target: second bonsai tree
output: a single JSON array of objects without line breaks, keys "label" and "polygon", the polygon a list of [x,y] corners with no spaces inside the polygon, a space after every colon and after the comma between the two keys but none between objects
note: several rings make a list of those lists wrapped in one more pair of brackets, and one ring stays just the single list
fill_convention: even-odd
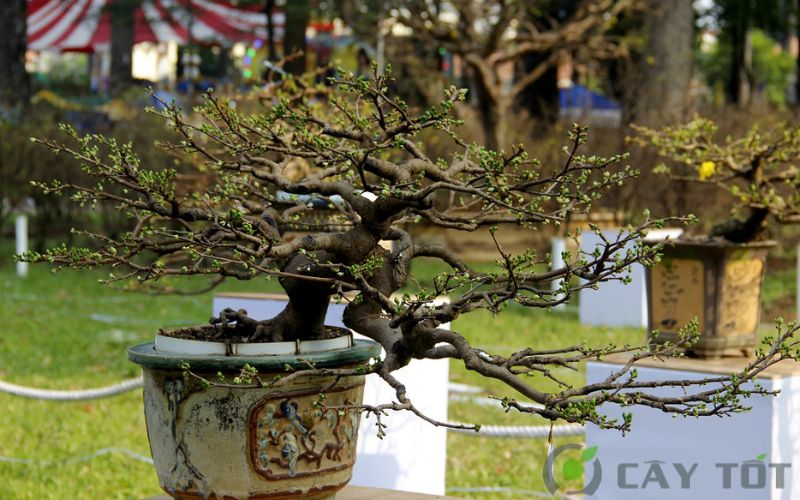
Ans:
[{"label": "second bonsai tree", "polygon": [[638,133],[631,141],[654,148],[668,161],[657,166],[655,170],[677,180],[713,185],[728,193],[734,203],[730,217],[714,225],[706,236],[679,239],[666,249],[663,262],[648,273],[650,329],[659,331],[652,339],[658,342],[676,340],[678,328],[697,317],[701,334],[699,340],[690,349],[701,357],[717,357],[729,355],[751,355],[756,345],[760,313],[760,295],[766,264],[767,250],[776,243],[764,240],[770,218],[784,223],[796,221],[800,212],[800,171],[796,164],[800,158],[800,129],[782,124],[764,133],[757,125],[742,137],[719,139],[718,127],[709,119],[697,118],[687,124],[659,129],[634,127]]}]

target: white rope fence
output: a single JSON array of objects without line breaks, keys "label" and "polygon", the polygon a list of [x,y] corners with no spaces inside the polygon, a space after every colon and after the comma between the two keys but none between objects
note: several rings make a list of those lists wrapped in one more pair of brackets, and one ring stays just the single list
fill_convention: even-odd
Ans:
[{"label": "white rope fence", "polygon": [[[52,390],[27,387],[0,381],[0,391],[13,395],[50,401],[76,401],[114,396],[143,386],[142,376],[105,387],[79,390]],[[576,423],[556,426],[510,426],[482,425],[480,432],[463,429],[448,429],[448,431],[483,437],[506,438],[547,438],[551,432],[553,437],[581,435],[584,428]],[[114,454],[152,465],[154,461],[149,457],[126,448],[116,447],[106,447],[85,455],[58,459],[37,459],[0,456],[0,463],[7,463],[34,466],[63,465],[86,462],[101,456]],[[446,488],[448,492],[455,492],[477,494],[502,494],[514,497],[525,496],[543,498],[552,498],[550,494],[534,491],[495,486]],[[480,397],[482,389],[452,382],[449,387],[452,394],[451,399],[494,406],[496,402]]]},{"label": "white rope fence", "polygon": [[[541,426],[509,426],[481,425],[479,433],[468,429],[448,429],[449,432],[461,433],[481,437],[526,438],[547,438],[550,432],[551,427],[549,425]],[[565,424],[552,427],[554,437],[572,436],[581,435],[584,431],[584,427],[579,424]],[[451,424],[462,425],[472,425],[470,424],[463,424],[456,422],[450,422]]]},{"label": "white rope fence", "polygon": [[58,390],[42,389],[27,387],[0,381],[0,391],[9,394],[28,398],[52,401],[76,401],[102,398],[116,395],[142,387],[143,381],[142,376],[136,378],[122,381],[122,382],[106,387],[76,390]]},{"label": "white rope fence", "polygon": [[[142,387],[142,376],[105,387],[76,390],[55,390],[32,388],[0,381],[0,391],[8,394],[35,399],[51,401],[79,401],[109,397]],[[449,432],[462,433],[482,437],[546,438],[550,432],[550,426],[508,426],[482,425],[480,432],[464,429],[448,429]],[[474,395],[480,392],[479,388],[457,384],[451,384],[449,389],[457,394],[456,400],[463,401],[472,401],[476,403],[494,405],[490,400],[479,399],[475,396],[470,397],[458,396],[458,394],[469,394]],[[567,424],[552,427],[553,436],[575,436],[583,433],[583,426],[576,424]],[[458,425],[469,425],[456,422],[450,423]]]},{"label": "white rope fence", "polygon": [[[547,438],[551,430],[550,425],[534,426],[511,426],[481,425],[480,431],[476,432],[472,430],[449,428],[449,432],[461,433],[479,437],[528,438]],[[482,388],[456,383],[449,383],[450,401],[467,402],[487,406],[500,407],[500,402],[479,396],[483,392]],[[565,424],[552,427],[552,437],[574,436],[583,434],[585,428],[579,424]],[[542,407],[538,404],[530,403],[521,406],[536,407]],[[449,422],[458,425],[471,425],[457,422]]]},{"label": "white rope fence", "polygon": [[140,454],[126,448],[114,447],[106,447],[86,455],[61,459],[54,459],[50,460],[42,459],[32,459],[0,456],[0,463],[8,463],[45,466],[59,464],[65,464],[85,462],[89,461],[97,457],[110,454],[119,454],[144,463],[153,464],[153,460],[149,457]]}]

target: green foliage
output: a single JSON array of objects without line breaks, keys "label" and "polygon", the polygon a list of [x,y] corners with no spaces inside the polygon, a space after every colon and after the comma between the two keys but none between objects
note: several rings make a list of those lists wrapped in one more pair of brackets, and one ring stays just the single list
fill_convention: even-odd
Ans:
[{"label": "green foliage", "polygon": [[[781,48],[778,43],[761,30],[752,30],[750,34],[752,57],[752,70],[751,74],[753,89],[756,94],[763,93],[768,103],[782,107],[786,102],[786,93],[792,80],[795,69],[795,62],[793,57]],[[731,76],[733,51],[730,40],[723,37],[714,44],[708,52],[701,52],[698,56],[699,67],[705,77],[707,85],[713,89],[724,87]]]},{"label": "green foliage", "polygon": [[728,193],[733,200],[735,214],[749,208],[751,213],[760,211],[765,212],[784,222],[794,221],[800,212],[800,167],[800,128],[787,124],[781,124],[769,130],[762,130],[757,124],[741,137],[719,137],[717,125],[711,120],[698,117],[684,125],[667,127],[660,130],[636,126],[637,135],[628,140],[637,144],[654,148],[660,156],[669,161],[654,167],[656,172],[667,175],[674,179],[715,185]]},{"label": "green foliage", "polygon": [[[144,113],[136,113],[125,120],[109,123],[99,110],[71,112],[45,102],[39,102],[31,105],[26,115],[13,123],[0,119],[0,197],[11,202],[0,204],[0,223],[4,222],[7,207],[21,206],[26,198],[32,198],[37,208],[30,220],[31,247],[43,252],[47,245],[65,243],[78,246],[91,245],[84,233],[69,231],[73,227],[79,227],[86,231],[115,235],[130,227],[130,221],[114,204],[94,206],[88,198],[79,196],[76,203],[69,203],[72,193],[62,196],[51,196],[46,193],[58,191],[65,185],[90,182],[89,165],[69,155],[55,155],[30,138],[48,141],[76,134],[75,126],[64,124],[68,118],[90,122],[98,129],[98,135],[88,137],[102,138],[114,151],[120,161],[128,161],[160,176],[170,168],[184,174],[186,166],[180,159],[170,156],[156,146],[156,141],[169,139],[170,133],[161,119]],[[111,181],[100,182],[104,189],[116,194],[124,194]],[[138,105],[130,100],[127,105],[134,109]],[[136,153],[133,152],[132,144],[136,144]],[[141,100],[141,91],[136,97]]]},{"label": "green foliage", "polygon": [[89,54],[81,53],[67,53],[58,54],[57,58],[49,54],[42,55],[45,57],[50,56],[51,58],[48,71],[44,73],[38,73],[33,75],[33,86],[55,89],[62,93],[78,94],[82,94],[86,92],[90,85]]}]

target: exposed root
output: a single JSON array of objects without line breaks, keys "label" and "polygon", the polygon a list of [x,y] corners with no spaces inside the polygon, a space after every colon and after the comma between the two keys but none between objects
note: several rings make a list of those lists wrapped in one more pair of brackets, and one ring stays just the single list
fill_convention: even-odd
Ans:
[{"label": "exposed root", "polygon": [[242,309],[237,310],[226,308],[216,317],[210,318],[208,325],[185,327],[166,330],[160,330],[160,334],[172,337],[194,340],[201,340],[225,342],[271,342],[292,341],[298,338],[304,338],[310,340],[320,338],[333,338],[342,335],[342,329],[333,327],[322,327],[322,334],[312,337],[299,337],[298,328],[294,327],[285,311],[271,319],[263,320],[257,320],[249,317],[246,310]]},{"label": "exposed root", "polygon": [[[271,328],[272,320],[259,321],[247,316],[247,311],[243,309],[236,310],[227,308],[220,312],[219,317],[212,317],[209,322],[215,327],[215,333],[212,339],[223,339],[229,336],[232,331],[239,334],[246,333],[248,341],[252,342],[261,341],[281,341],[283,336],[275,335],[275,329]],[[236,324],[231,329],[231,323]]]}]

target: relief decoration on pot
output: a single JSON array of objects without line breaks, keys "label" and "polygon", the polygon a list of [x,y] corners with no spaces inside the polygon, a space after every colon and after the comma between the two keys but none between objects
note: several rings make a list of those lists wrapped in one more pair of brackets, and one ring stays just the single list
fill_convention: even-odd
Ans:
[{"label": "relief decoration on pot", "polygon": [[289,394],[285,393],[272,395],[258,402],[250,411],[250,432],[248,441],[251,463],[255,471],[270,481],[316,475],[343,469],[353,465],[355,458],[360,411],[356,409],[332,409],[351,406],[361,399],[362,385],[326,391],[325,410],[318,404],[320,397],[318,391]]},{"label": "relief decoration on pot", "polygon": [[722,290],[720,305],[721,335],[733,335],[753,332],[757,329],[760,309],[760,291],[764,265],[760,258],[741,260],[732,260],[726,263],[724,281],[725,285]]},{"label": "relief decoration on pot", "polygon": [[699,260],[687,259],[665,259],[651,270],[651,315],[652,321],[651,328],[664,332],[677,333],[680,328],[688,324],[696,317],[701,328],[704,323],[704,289],[703,262]]}]

